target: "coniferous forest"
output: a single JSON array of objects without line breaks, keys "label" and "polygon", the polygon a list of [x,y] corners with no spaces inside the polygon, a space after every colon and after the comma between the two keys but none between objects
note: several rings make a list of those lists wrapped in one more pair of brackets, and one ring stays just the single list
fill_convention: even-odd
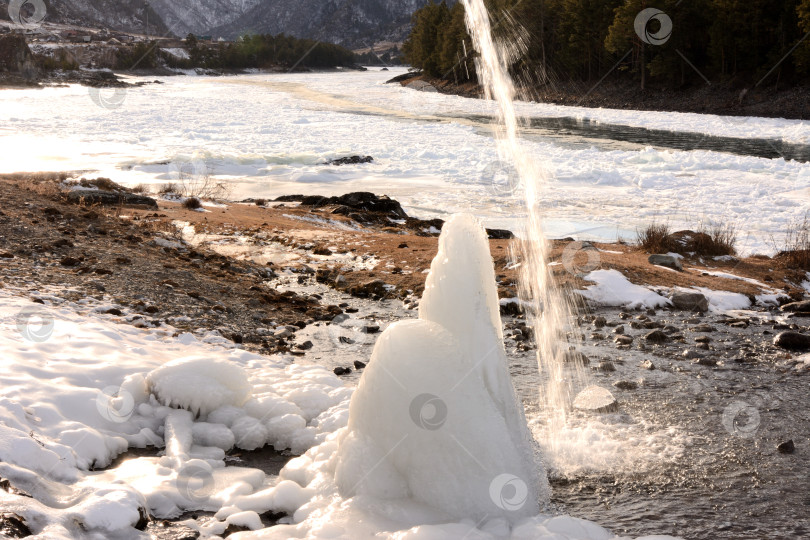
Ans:
[{"label": "coniferous forest", "polygon": [[[719,82],[748,87],[789,86],[810,80],[810,0],[663,0],[654,3],[647,0],[489,0],[492,23],[499,38],[513,45],[512,72],[525,85],[553,85],[566,81],[596,82],[607,74],[636,83],[642,88],[654,87],[685,88]],[[471,41],[466,31],[462,3],[429,3],[414,14],[412,31],[403,48],[404,61],[432,76],[458,82],[474,80],[474,65]],[[664,15],[644,21],[639,33],[637,19],[642,11],[652,7]]]}]

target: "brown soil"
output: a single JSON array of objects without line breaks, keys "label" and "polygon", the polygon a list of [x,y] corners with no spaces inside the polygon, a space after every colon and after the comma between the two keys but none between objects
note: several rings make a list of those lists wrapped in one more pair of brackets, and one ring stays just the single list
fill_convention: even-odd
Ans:
[{"label": "brown soil", "polygon": [[[218,328],[257,349],[267,352],[286,350],[287,342],[256,337],[252,331],[269,323],[306,325],[318,320],[329,320],[342,311],[338,306],[323,306],[318,297],[276,292],[269,283],[275,272],[293,271],[301,284],[314,279],[335,288],[369,298],[398,297],[409,303],[419,300],[430,263],[437,251],[437,235],[393,223],[375,225],[373,218],[362,224],[347,216],[332,214],[329,207],[306,207],[293,203],[272,203],[267,207],[244,203],[228,203],[225,208],[207,207],[203,212],[186,209],[179,203],[160,201],[158,211],[142,208],[83,207],[66,203],[54,175],[8,175],[0,178],[0,271],[3,283],[28,288],[48,285],[77,288],[89,296],[101,298],[103,294],[151,319],[161,320],[176,316],[189,316],[193,327]],[[797,285],[806,279],[804,273],[765,256],[723,261],[686,257],[683,273],[648,264],[648,254],[629,244],[596,244],[599,259],[586,269],[617,269],[635,284],[665,287],[703,287],[752,295],[763,293],[762,287],[744,281],[707,275],[703,271],[721,271],[756,280],[800,300],[805,293]],[[204,243],[196,247],[164,247],[155,243],[155,239],[179,240],[175,221],[189,222],[198,233],[221,235],[248,247],[234,258],[215,253]],[[490,240],[501,298],[516,298],[517,270],[512,269],[516,240]],[[592,252],[577,250],[574,263],[553,265],[554,279],[567,290],[582,289],[590,284],[576,274],[576,264],[583,268]],[[295,260],[265,264],[257,255],[269,247],[283,253],[295,253]],[[341,253],[377,258],[378,263],[369,269],[351,269]],[[570,240],[555,240],[550,260],[559,263]]]}]

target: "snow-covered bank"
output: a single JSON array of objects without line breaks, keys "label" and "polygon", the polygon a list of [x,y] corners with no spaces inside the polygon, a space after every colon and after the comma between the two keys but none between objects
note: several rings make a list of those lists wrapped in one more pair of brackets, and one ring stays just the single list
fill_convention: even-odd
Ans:
[{"label": "snow-covered bank", "polygon": [[[374,351],[368,385],[356,390],[361,399],[348,408],[353,390],[323,368],[294,365],[284,358],[260,356],[240,350],[217,335],[176,334],[170,326],[147,330],[116,324],[114,317],[88,313],[91,306],[63,301],[57,295],[41,296],[44,306],[1,291],[0,340],[1,375],[0,475],[35,499],[0,491],[2,506],[24,517],[35,531],[51,538],[70,538],[82,533],[94,538],[123,538],[138,535],[132,526],[143,524],[144,508],[155,517],[174,517],[187,510],[212,510],[217,519],[202,526],[189,521],[205,536],[222,534],[230,523],[260,530],[235,534],[233,538],[373,538],[381,535],[399,538],[538,538],[606,540],[615,536],[595,523],[571,517],[537,513],[545,494],[544,470],[536,465],[521,405],[516,400],[504,356],[494,277],[484,231],[471,220],[448,223],[440,252],[433,265],[421,319],[391,326]],[[255,469],[226,466],[225,452],[234,447],[250,450],[266,444],[306,453],[288,463],[276,478]],[[111,469],[96,472],[128,447],[164,447],[162,456],[130,459]],[[288,513],[276,526],[262,529],[261,513]],[[445,397],[420,401],[415,412],[411,392],[421,397],[443,392]],[[414,436],[407,446],[392,439],[397,433]],[[397,381],[378,385],[390,372]]]}]

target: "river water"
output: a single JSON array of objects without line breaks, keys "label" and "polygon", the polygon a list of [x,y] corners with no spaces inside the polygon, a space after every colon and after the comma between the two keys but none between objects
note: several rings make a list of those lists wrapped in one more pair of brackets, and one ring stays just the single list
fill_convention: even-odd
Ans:
[{"label": "river water", "polygon": [[[412,215],[429,218],[460,211],[473,212],[489,226],[518,230],[525,217],[522,186],[513,184],[511,167],[499,159],[492,142],[493,105],[481,100],[416,91],[384,82],[404,70],[205,77],[184,76],[159,78],[160,83],[127,90],[116,108],[81,86],[0,91],[0,172],[51,170],[84,171],[87,176],[106,176],[127,185],[168,183],[189,171],[228,183],[233,199],[300,193],[338,194],[353,190],[381,191],[401,200]],[[773,238],[779,238],[792,220],[800,219],[810,204],[809,123],[799,121],[579,108],[517,102],[516,109],[527,124],[522,131],[526,149],[550,173],[548,184],[538,200],[547,236],[603,239],[630,238],[652,220],[666,221],[676,228],[693,228],[701,221],[725,221],[738,225],[741,252],[774,252]],[[373,164],[337,167],[325,165],[326,160],[353,154],[374,156]]]}]

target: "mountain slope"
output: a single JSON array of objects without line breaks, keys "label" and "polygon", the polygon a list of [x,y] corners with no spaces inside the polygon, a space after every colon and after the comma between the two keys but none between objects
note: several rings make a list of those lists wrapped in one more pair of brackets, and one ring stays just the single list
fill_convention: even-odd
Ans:
[{"label": "mountain slope", "polygon": [[147,29],[147,16],[148,14],[149,33],[155,35],[165,35],[168,31],[160,16],[144,2],[122,2],[118,0],[49,0],[47,4],[46,22],[65,23],[86,26],[99,26],[136,33],[145,33]]},{"label": "mountain slope", "polygon": [[260,4],[263,0],[151,0],[152,7],[162,18],[168,28],[175,34],[179,36],[184,36],[191,32],[200,35],[210,34],[213,29],[232,22],[240,16]]}]

